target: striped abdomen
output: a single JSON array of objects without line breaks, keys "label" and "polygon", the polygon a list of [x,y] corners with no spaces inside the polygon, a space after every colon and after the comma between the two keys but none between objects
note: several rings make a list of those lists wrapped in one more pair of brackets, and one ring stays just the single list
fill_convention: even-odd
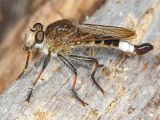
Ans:
[{"label": "striped abdomen", "polygon": [[138,45],[134,45],[126,41],[124,41],[119,39],[115,39],[111,38],[113,39],[103,40],[95,40],[95,44],[98,45],[104,46],[108,46],[112,47],[117,48],[125,52],[134,53],[138,54],[136,55],[141,55],[146,53],[153,49],[153,46],[149,43],[145,43]]}]

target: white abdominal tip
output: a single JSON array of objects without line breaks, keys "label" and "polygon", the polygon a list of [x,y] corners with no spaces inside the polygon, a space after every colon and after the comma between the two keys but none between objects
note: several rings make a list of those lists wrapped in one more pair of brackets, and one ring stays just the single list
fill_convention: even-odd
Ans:
[{"label": "white abdominal tip", "polygon": [[134,52],[134,45],[131,44],[125,41],[120,41],[119,46],[118,48],[123,51],[126,52],[130,52],[130,53]]}]

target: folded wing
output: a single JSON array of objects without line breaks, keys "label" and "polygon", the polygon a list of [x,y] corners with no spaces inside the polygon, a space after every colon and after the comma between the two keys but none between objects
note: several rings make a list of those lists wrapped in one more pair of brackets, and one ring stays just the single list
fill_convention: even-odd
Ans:
[{"label": "folded wing", "polygon": [[98,38],[102,38],[99,40],[107,40],[108,37],[109,39],[112,38],[120,39],[129,40],[135,38],[136,38],[136,34],[134,30],[126,28],[111,26],[98,25],[92,24],[79,24],[77,25],[76,25],[80,30],[81,31],[85,33],[88,33],[98,37]]}]

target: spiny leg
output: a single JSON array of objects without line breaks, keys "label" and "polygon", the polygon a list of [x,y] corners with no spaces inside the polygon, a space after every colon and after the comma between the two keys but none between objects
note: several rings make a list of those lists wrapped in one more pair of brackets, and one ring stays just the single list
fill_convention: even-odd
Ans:
[{"label": "spiny leg", "polygon": [[[39,74],[33,84],[34,87],[40,78],[43,72],[50,61],[51,56],[51,52],[49,50],[48,54],[45,59],[41,70]],[[33,88],[30,89],[32,90],[30,90],[28,95],[25,101],[23,102],[29,103],[30,101],[31,95],[32,97]]]},{"label": "spiny leg", "polygon": [[78,95],[75,90],[75,88],[77,77],[77,71],[73,65],[63,56],[61,54],[57,53],[58,58],[70,69],[71,69],[71,70],[74,74],[74,76],[72,82],[72,86],[71,90],[75,98],[84,106],[88,105],[88,103],[84,102]]},{"label": "spiny leg", "polygon": [[16,80],[18,80],[20,77],[21,79],[21,77],[25,72],[28,67],[29,60],[30,56],[30,52],[28,52],[27,55],[27,57],[24,69],[23,70],[18,76]]},{"label": "spiny leg", "polygon": [[102,88],[97,82],[95,79],[95,77],[94,77],[96,72],[99,67],[104,66],[100,64],[99,64],[97,59],[92,57],[81,56],[73,55],[69,55],[69,57],[79,60],[90,61],[91,62],[95,62],[95,65],[93,70],[91,74],[91,78],[93,81],[93,82],[96,86],[102,93],[103,95],[105,92]]},{"label": "spiny leg", "polygon": [[104,94],[105,92],[100,85],[96,82],[95,77],[94,77],[96,72],[99,67],[103,66],[104,65],[100,65],[98,62],[98,60],[95,64],[94,68],[91,74],[91,77],[93,81],[97,87],[101,92],[104,96]]}]

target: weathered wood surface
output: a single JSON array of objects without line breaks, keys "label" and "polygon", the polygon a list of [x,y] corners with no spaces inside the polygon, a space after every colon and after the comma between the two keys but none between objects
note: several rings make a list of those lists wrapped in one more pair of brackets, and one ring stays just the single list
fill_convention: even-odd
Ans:
[{"label": "weathered wood surface", "polygon": [[[24,104],[24,101],[28,92],[31,87],[33,82],[40,70],[44,57],[34,64],[31,64],[26,75],[11,85],[9,89],[5,91],[3,95],[0,98],[0,114],[1,120],[8,119],[36,119],[41,120],[45,119],[64,120],[116,120],[160,120],[160,69],[160,57],[159,53],[160,47],[160,0],[120,0],[108,0],[103,7],[92,16],[86,23],[102,24],[109,25],[114,25],[126,27],[131,27],[136,29],[138,37],[133,43],[151,42],[154,46],[154,50],[149,53],[142,56],[132,56],[127,58],[123,63],[120,51],[108,48],[95,48],[95,56],[99,61],[105,65],[105,67],[98,70],[96,74],[96,79],[105,90],[106,92],[104,97],[100,92],[92,83],[90,76],[91,64],[82,62],[77,62],[70,59],[76,67],[78,71],[78,80],[76,88],[79,96],[89,103],[89,106],[83,108],[72,96],[70,90],[70,86],[71,73],[57,58],[53,58],[52,61],[45,71],[42,77],[43,81],[38,83],[34,89],[33,96],[29,105]],[[87,53],[82,51],[86,48],[80,48],[74,51],[78,54],[85,54]]]},{"label": "weathered wood surface", "polygon": [[[103,4],[105,0],[88,0],[90,1],[82,0],[29,0],[15,0],[17,1],[9,0],[0,0],[0,64],[1,68],[0,75],[0,95],[6,88],[10,87],[9,86],[21,71],[22,68],[23,70],[23,66],[25,59],[25,55],[23,50],[22,52],[22,47],[24,43],[24,34],[27,28],[28,30],[29,26],[31,26],[36,22],[40,22],[44,24],[42,25],[47,25],[52,22],[63,18],[69,18],[74,19],[78,21],[83,21],[86,17],[84,16],[90,16]],[[83,4],[83,8],[81,7]],[[19,56],[15,56],[15,54],[17,55]],[[84,4],[85,1],[85,6]],[[34,57],[35,59],[35,54]]]}]

